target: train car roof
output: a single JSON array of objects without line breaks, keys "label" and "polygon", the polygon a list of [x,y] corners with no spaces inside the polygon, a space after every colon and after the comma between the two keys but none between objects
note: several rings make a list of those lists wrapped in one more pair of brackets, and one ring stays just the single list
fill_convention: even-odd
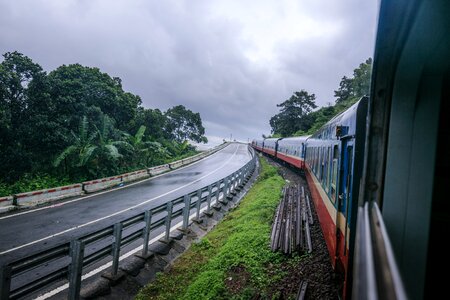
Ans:
[{"label": "train car roof", "polygon": [[286,142],[295,142],[297,141],[302,142],[308,139],[311,135],[307,135],[305,136],[292,137],[282,138],[280,139],[279,143]]},{"label": "train car roof", "polygon": [[361,103],[363,101],[368,101],[368,97],[363,97],[347,109],[334,117],[320,128],[320,129],[311,136],[311,138],[315,138],[319,135],[325,130],[329,129],[331,125],[340,125],[344,124],[349,123],[349,120],[355,117],[358,107]]},{"label": "train car roof", "polygon": [[281,138],[268,138],[263,141],[270,141],[268,142],[275,141],[276,141],[280,139]]}]

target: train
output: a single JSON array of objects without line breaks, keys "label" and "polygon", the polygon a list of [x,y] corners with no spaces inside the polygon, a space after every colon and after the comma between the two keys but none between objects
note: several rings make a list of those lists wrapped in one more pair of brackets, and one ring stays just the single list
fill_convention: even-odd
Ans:
[{"label": "train", "polygon": [[359,190],[359,183],[363,170],[363,163],[368,100],[367,96],[362,98],[346,110],[333,118],[312,135],[306,136],[279,138],[270,138],[254,140],[251,144],[254,149],[271,157],[278,159],[287,164],[304,172],[322,229],[333,267],[337,273],[342,274],[344,281],[340,294],[345,296],[351,288],[352,277],[353,257],[353,251],[355,243],[356,224]]},{"label": "train", "polygon": [[450,235],[450,205],[447,197],[450,178],[450,132],[448,124],[450,109],[450,1],[446,0],[381,0],[369,96],[333,119],[311,136],[256,140],[251,144],[257,150],[291,165],[305,173],[324,234],[333,266],[337,272],[343,273],[345,279],[341,294],[344,299],[433,299],[447,296],[448,276],[441,275],[450,269],[450,261],[445,241]]}]

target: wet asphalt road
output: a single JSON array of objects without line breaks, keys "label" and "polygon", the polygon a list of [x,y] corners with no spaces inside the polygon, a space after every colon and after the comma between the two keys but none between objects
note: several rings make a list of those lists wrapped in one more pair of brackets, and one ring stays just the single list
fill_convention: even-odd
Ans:
[{"label": "wet asphalt road", "polygon": [[175,171],[115,190],[82,197],[78,201],[62,203],[35,210],[0,217],[0,264],[4,263],[70,240],[93,231],[110,225],[188,193],[215,182],[237,170],[245,164],[251,158],[247,145],[239,144],[232,144],[222,150],[198,162]]}]

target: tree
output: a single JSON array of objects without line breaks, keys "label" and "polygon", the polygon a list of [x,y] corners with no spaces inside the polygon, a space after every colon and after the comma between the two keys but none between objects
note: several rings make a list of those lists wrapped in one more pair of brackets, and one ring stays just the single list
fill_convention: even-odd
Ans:
[{"label": "tree", "polygon": [[165,163],[167,159],[171,157],[171,156],[167,148],[157,142],[149,142],[147,143],[148,149],[147,147],[148,151],[145,152],[146,156],[146,166],[149,167]]},{"label": "tree", "polygon": [[340,84],[339,85],[339,89],[334,91],[334,95],[337,99],[336,98],[336,103],[339,103],[345,101],[351,97],[353,97],[353,79],[347,78],[345,75],[341,80]]},{"label": "tree", "polygon": [[154,161],[159,161],[160,154],[164,153],[165,148],[158,142],[146,141],[144,140],[146,129],[147,128],[142,124],[134,136],[127,133],[124,134],[127,142],[130,146],[132,153],[131,161],[133,162],[135,166],[142,167],[148,167],[150,162],[151,163]]},{"label": "tree", "polygon": [[0,164],[2,168],[3,179],[13,181],[23,172],[28,171],[32,168],[33,160],[31,156],[33,149],[26,144],[26,139],[29,135],[34,133],[35,128],[29,123],[27,111],[29,105],[30,91],[36,90],[35,87],[37,83],[43,80],[46,75],[40,66],[32,61],[31,59],[18,52],[8,52],[3,55],[4,60],[0,64]]},{"label": "tree", "polygon": [[87,67],[77,64],[61,66],[47,74],[41,67],[26,56],[18,52],[9,52],[4,54],[0,64],[0,165],[2,169],[0,182],[9,185],[24,178],[50,177],[57,178],[64,172],[69,175],[68,180],[74,181],[112,175],[128,171],[151,164],[166,162],[169,157],[177,157],[191,153],[194,149],[186,140],[206,142],[205,131],[199,114],[188,110],[183,106],[176,106],[164,113],[157,109],[149,109],[142,107],[140,97],[124,91],[122,87],[122,79],[101,72],[98,68]]},{"label": "tree", "polygon": [[54,166],[58,167],[64,160],[65,170],[72,172],[72,177],[80,177],[88,178],[92,176],[95,178],[111,175],[111,171],[117,172],[117,160],[122,157],[118,150],[117,146],[130,146],[126,142],[114,139],[114,133],[115,129],[110,118],[103,114],[100,128],[93,126],[95,130],[89,130],[89,124],[87,117],[83,117],[77,133],[71,132],[73,138],[72,143],[58,155],[54,162]]},{"label": "tree", "polygon": [[368,95],[370,87],[371,77],[372,63],[372,59],[368,58],[365,62],[360,64],[358,68],[354,69],[352,78],[348,78],[345,76],[342,78],[338,89],[334,91],[336,99],[336,103],[340,103],[348,101],[354,102],[358,99],[366,95]]},{"label": "tree", "polygon": [[273,134],[279,134],[282,136],[288,136],[300,130],[307,130],[311,125],[311,120],[308,115],[311,111],[317,107],[315,103],[315,94],[310,94],[304,90],[299,91],[301,92],[296,92],[287,100],[277,105],[277,107],[281,107],[281,111],[270,119],[270,126],[271,124]]},{"label": "tree", "polygon": [[53,163],[56,168],[64,161],[64,166],[65,172],[73,171],[72,168],[78,168],[83,167],[90,161],[93,156],[94,152],[97,148],[95,144],[95,140],[98,134],[98,131],[89,132],[89,124],[86,117],[83,118],[79,125],[77,134],[71,131],[72,139],[72,144],[65,148],[56,158]]},{"label": "tree", "polygon": [[121,170],[119,169],[118,160],[123,156],[119,151],[118,147],[122,147],[126,148],[131,146],[126,142],[119,139],[124,134],[115,128],[113,119],[104,114],[101,118],[100,128],[94,125],[97,133],[97,139],[94,159],[91,161],[91,165],[88,169],[96,178],[108,176],[119,173]]},{"label": "tree", "polygon": [[372,58],[370,58],[365,61],[365,63],[361,63],[358,68],[355,69],[353,75],[354,76],[353,83],[353,88],[355,96],[359,98],[369,94],[371,80],[372,62]]},{"label": "tree", "polygon": [[202,124],[202,121],[199,113],[195,113],[188,109],[186,109],[183,105],[179,105],[171,108],[166,111],[165,115],[167,119],[166,122],[166,133],[169,138],[173,139],[178,142],[181,143],[187,140],[191,140],[199,143],[201,142],[206,143],[208,139],[204,136],[205,130]]},{"label": "tree", "polygon": [[79,64],[73,64],[68,66],[64,65],[49,73],[48,77],[50,89],[50,97],[55,101],[55,111],[59,123],[63,123],[68,129],[74,130],[84,115],[96,125],[100,126],[101,115],[105,114],[112,118],[120,130],[129,130],[132,122],[135,119],[138,108],[141,103],[140,97],[123,91],[120,78],[112,78],[107,74],[102,72],[97,68],[86,67]]},{"label": "tree", "polygon": [[139,107],[134,123],[132,127],[132,132],[137,132],[141,126],[145,126],[147,128],[146,133],[147,137],[153,140],[158,140],[166,138],[166,133],[163,125],[167,123],[167,117],[158,109],[150,109]]}]

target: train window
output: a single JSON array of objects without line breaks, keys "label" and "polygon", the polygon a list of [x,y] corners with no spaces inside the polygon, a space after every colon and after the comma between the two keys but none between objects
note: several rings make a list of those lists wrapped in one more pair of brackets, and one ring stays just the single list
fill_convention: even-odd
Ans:
[{"label": "train window", "polygon": [[324,164],[324,153],[325,155],[324,147],[321,147],[320,150],[320,169],[319,171],[320,173],[319,178],[320,176],[320,180],[323,184]]},{"label": "train window", "polygon": [[315,149],[315,171],[316,175],[318,174],[319,158],[319,149],[317,146]]},{"label": "train window", "polygon": [[320,164],[321,166],[320,158],[320,149],[322,148],[318,147],[317,148],[317,159],[316,168],[317,168],[316,170],[317,178],[320,178]]},{"label": "train window", "polygon": [[314,171],[317,175],[317,162],[319,154],[319,153],[316,147],[314,147]]},{"label": "train window", "polygon": [[328,151],[327,149],[323,149],[326,151],[324,157],[325,155],[324,164],[324,182],[325,190],[328,194],[328,169],[329,164]]},{"label": "train window", "polygon": [[313,157],[312,161],[313,163],[313,168],[315,172],[316,166],[315,168],[316,162],[316,149],[314,146],[313,151]]},{"label": "train window", "polygon": [[349,203],[351,196],[351,179],[353,171],[352,172],[353,158],[353,148],[354,147],[350,146],[347,148],[348,162],[348,169],[346,181],[346,194],[347,204]]},{"label": "train window", "polygon": [[329,190],[330,174],[330,163],[331,159],[330,157],[331,151],[331,147],[328,147],[327,150],[326,159],[325,176],[325,184],[327,194]]},{"label": "train window", "polygon": [[316,163],[315,161],[316,168],[315,170],[317,177],[319,173],[319,166],[320,162],[319,164],[320,156],[320,148],[318,147],[316,147]]},{"label": "train window", "polygon": [[332,168],[331,187],[331,198],[334,203],[336,200],[336,195],[337,191],[336,186],[337,182],[338,166],[338,160],[339,154],[338,147],[339,146],[335,145],[333,151],[333,164]]}]

